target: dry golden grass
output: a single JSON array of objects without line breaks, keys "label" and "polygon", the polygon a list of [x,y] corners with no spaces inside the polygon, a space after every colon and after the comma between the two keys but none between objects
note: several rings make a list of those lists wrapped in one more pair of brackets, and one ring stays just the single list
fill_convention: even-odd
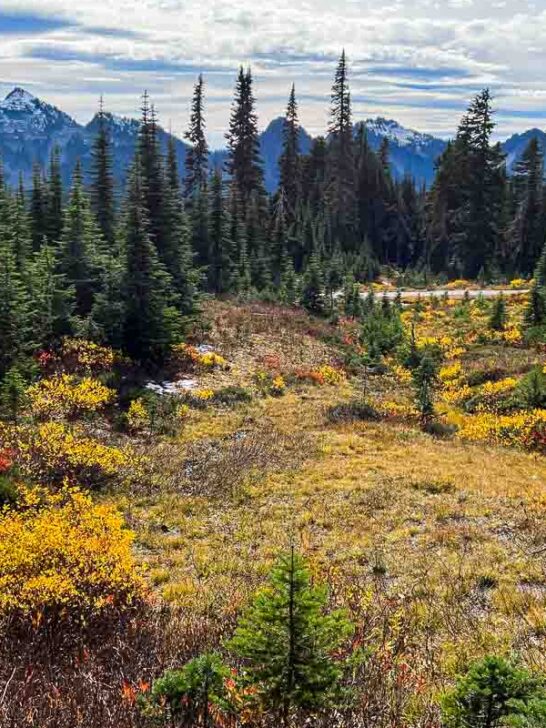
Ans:
[{"label": "dry golden grass", "polygon": [[[546,669],[546,459],[539,455],[480,444],[434,439],[413,425],[381,421],[335,425],[325,416],[329,407],[354,397],[363,384],[355,381],[336,386],[297,386],[281,398],[258,399],[230,410],[208,409],[194,413],[179,438],[158,445],[153,453],[161,476],[148,494],[118,497],[138,535],[138,551],[153,586],[166,599],[196,614],[234,615],[262,580],[277,552],[294,541],[309,558],[313,569],[331,583],[333,600],[348,607],[362,627],[365,643],[402,654],[424,682],[429,697],[470,659],[488,652],[518,651],[528,663]],[[263,354],[283,356],[284,366],[335,361],[337,353],[306,330],[310,321],[300,314],[290,331],[290,321],[269,324],[249,308],[233,310],[215,303],[216,321],[213,338],[219,351],[237,364],[233,377],[245,367],[247,379],[259,366]],[[183,488],[180,473],[193,447],[205,438],[218,440],[226,458],[214,472],[214,483],[221,483],[223,469],[229,486],[222,492]],[[260,444],[258,457],[236,474],[237,487],[232,487],[236,458],[230,463],[225,443],[235,442],[243,431]],[[367,385],[369,401],[391,397],[397,386],[393,377],[371,378]],[[234,318],[243,334],[227,345]],[[517,351],[507,364],[518,370],[525,355]]]}]

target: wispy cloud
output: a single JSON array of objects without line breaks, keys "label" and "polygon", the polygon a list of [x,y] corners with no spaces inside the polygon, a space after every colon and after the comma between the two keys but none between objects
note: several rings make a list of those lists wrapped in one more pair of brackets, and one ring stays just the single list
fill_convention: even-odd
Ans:
[{"label": "wispy cloud", "polygon": [[208,130],[213,142],[221,143],[229,115],[229,102],[238,65],[252,63],[261,125],[282,112],[291,82],[296,82],[303,123],[316,133],[326,127],[331,79],[340,48],[345,47],[350,61],[351,85],[356,114],[362,117],[378,113],[396,116],[402,123],[444,135],[452,133],[470,96],[484,86],[491,87],[497,99],[499,132],[506,135],[531,120],[541,124],[546,106],[546,45],[546,12],[541,1],[511,0],[339,0],[334,6],[330,0],[278,0],[266,8],[252,0],[111,0],[106,4],[89,0],[3,0],[0,15],[0,90],[30,82],[45,96],[78,117],[90,117],[98,94],[104,91],[111,110],[136,114],[139,105],[134,90],[146,88],[155,96],[162,119],[179,132],[186,124],[193,79],[201,71],[206,75]]}]

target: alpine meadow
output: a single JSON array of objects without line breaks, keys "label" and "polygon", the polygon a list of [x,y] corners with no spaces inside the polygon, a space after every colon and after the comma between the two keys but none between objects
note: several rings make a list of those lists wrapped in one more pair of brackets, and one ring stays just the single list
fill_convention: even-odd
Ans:
[{"label": "alpine meadow", "polygon": [[[493,54],[475,89],[462,70],[449,89],[450,135],[422,134],[390,119],[359,114],[371,101],[361,92],[362,70],[341,47],[329,63],[322,135],[308,132],[300,119],[315,108],[316,88],[295,83],[286,70],[300,63],[319,79],[326,52],[306,55],[278,39],[278,67],[258,50],[230,69],[228,101],[215,85],[226,60],[191,75],[191,94],[177,103],[186,128],[178,137],[160,115],[168,94],[157,90],[179,72],[177,62],[104,53],[102,43],[144,45],[144,30],[92,26],[93,47],[78,57],[68,44],[80,23],[52,13],[34,16],[35,3],[24,14],[0,10],[0,86],[11,85],[0,107],[0,728],[546,728],[546,133],[536,129],[503,140],[508,93],[493,80]],[[72,64],[78,74],[53,76],[60,90],[105,86],[96,114],[86,126],[37,95],[56,63]],[[274,100],[282,80],[284,115],[262,126],[257,63]],[[230,108],[224,146],[211,144],[208,109]],[[398,87],[431,93],[449,74],[444,66],[420,83],[408,71]],[[115,105],[130,93],[141,103],[138,121],[110,111],[109,88]],[[238,3],[230,0],[230,22],[211,1],[229,32],[252,33],[252,20],[240,22]],[[187,28],[206,43],[203,28],[188,10]],[[132,92],[144,73],[155,77],[152,89]],[[383,78],[393,66],[389,59],[375,62]],[[132,82],[123,91],[104,72]],[[30,45],[41,34],[56,41]]]}]

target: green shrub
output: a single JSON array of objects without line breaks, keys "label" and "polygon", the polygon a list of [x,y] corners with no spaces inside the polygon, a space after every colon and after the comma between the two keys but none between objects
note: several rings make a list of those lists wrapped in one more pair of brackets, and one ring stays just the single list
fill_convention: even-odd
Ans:
[{"label": "green shrub", "polygon": [[546,376],[540,366],[536,366],[526,375],[522,378],[517,387],[516,395],[524,406],[530,408],[543,408],[546,404]]},{"label": "green shrub", "polygon": [[499,657],[490,656],[473,664],[465,675],[458,680],[453,690],[444,695],[442,702],[442,712],[446,728],[499,728],[506,726],[530,726],[534,724],[524,721],[546,709],[546,693],[543,680],[519,666]]},{"label": "green shrub", "polygon": [[230,711],[225,682],[231,673],[217,654],[204,654],[191,660],[181,669],[167,671],[153,683],[150,696],[142,697],[139,702],[143,714],[153,719],[161,725],[175,726],[202,726],[208,728],[214,724],[212,712],[228,713]]},{"label": "green shrub", "polygon": [[237,404],[251,401],[252,395],[248,389],[242,387],[231,385],[216,391],[213,398],[213,401],[227,406],[233,406]]},{"label": "green shrub", "polygon": [[327,418],[332,422],[337,423],[361,421],[377,421],[381,419],[380,413],[371,405],[366,402],[356,400],[346,403],[344,403],[330,407],[327,413]]}]

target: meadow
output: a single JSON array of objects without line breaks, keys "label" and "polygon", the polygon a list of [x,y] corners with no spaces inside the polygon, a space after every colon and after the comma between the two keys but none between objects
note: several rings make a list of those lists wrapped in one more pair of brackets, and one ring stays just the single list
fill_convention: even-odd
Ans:
[{"label": "meadow", "polygon": [[[399,344],[379,356],[370,357],[370,340],[358,319],[343,314],[331,320],[315,318],[300,309],[261,303],[209,300],[204,307],[204,324],[174,350],[169,367],[149,386],[114,351],[81,341],[66,340],[61,350],[39,354],[40,377],[25,394],[16,417],[2,425],[2,493],[6,504],[0,577],[3,622],[0,715],[5,726],[156,725],[139,709],[140,698],[162,672],[210,649],[223,651],[238,619],[280,555],[294,548],[306,560],[313,582],[327,584],[329,608],[343,608],[356,629],[342,650],[360,655],[344,678],[356,696],[334,712],[317,712],[312,725],[430,728],[442,726],[441,696],[473,662],[487,655],[515,657],[532,672],[546,671],[546,458],[546,349],[525,336],[526,293],[505,300],[495,322],[498,301],[440,296],[407,303],[384,301],[379,286],[367,304],[400,321]],[[270,725],[271,715],[239,712],[210,725]],[[68,553],[73,534],[59,515],[59,507],[90,535],[83,550]],[[436,364],[424,393],[411,360],[425,352]],[[80,562],[65,578],[46,577],[53,558],[45,546],[57,534],[55,565]],[[38,500],[48,510],[39,528],[25,520]],[[86,570],[100,575],[81,589],[83,552]],[[112,527],[97,535],[92,511]],[[14,526],[16,498],[28,499]],[[69,624],[55,651],[58,624]]]}]

